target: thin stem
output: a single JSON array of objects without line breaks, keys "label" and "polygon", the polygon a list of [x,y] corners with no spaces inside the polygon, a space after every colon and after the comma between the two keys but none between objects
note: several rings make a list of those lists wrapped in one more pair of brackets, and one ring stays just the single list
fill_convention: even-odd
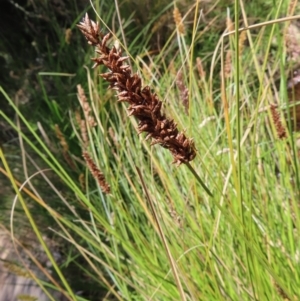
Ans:
[{"label": "thin stem", "polygon": [[213,195],[212,193],[202,180],[199,175],[198,175],[194,169],[190,164],[188,161],[187,163],[184,164],[189,168],[189,169],[195,177],[199,183],[206,192],[208,195],[212,197]]},{"label": "thin stem", "polygon": [[176,263],[172,255],[165,236],[162,229],[160,222],[155,210],[154,205],[152,201],[148,192],[147,187],[144,181],[141,173],[138,167],[136,167],[139,176],[148,201],[150,205],[153,215],[155,221],[157,225],[159,233],[160,236],[166,251],[171,267],[181,298],[182,301],[186,301],[186,297],[180,279],[179,275],[177,270]]}]

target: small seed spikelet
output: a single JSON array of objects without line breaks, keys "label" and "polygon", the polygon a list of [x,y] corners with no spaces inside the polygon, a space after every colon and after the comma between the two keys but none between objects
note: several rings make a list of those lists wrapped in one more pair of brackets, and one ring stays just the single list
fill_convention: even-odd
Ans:
[{"label": "small seed spikelet", "polygon": [[97,124],[94,118],[91,113],[92,113],[92,110],[86,96],[84,91],[81,85],[77,85],[78,99],[81,105],[84,112],[85,118],[88,123],[90,127],[95,127]]},{"label": "small seed spikelet", "polygon": [[284,139],[287,138],[287,133],[284,126],[283,125],[281,120],[280,115],[277,109],[277,106],[273,104],[271,104],[270,107],[271,114],[273,122],[274,123],[278,138],[280,139]]},{"label": "small seed spikelet", "polygon": [[183,23],[182,16],[178,8],[176,7],[173,12],[174,21],[178,30],[178,31],[180,35],[184,35],[185,33],[185,28]]},{"label": "small seed spikelet", "polygon": [[89,19],[87,13],[82,22],[77,25],[87,40],[89,44],[95,46],[98,56],[92,59],[95,67],[102,65],[106,66],[110,71],[99,75],[110,83],[111,88],[118,91],[118,101],[129,103],[128,111],[130,116],[134,116],[139,120],[138,129],[138,133],[147,132],[146,139],[152,139],[151,145],[158,144],[170,150],[174,158],[174,162],[178,165],[182,163],[187,163],[195,158],[196,154],[195,148],[193,140],[186,137],[185,134],[178,131],[176,123],[172,120],[167,118],[161,111],[162,104],[157,95],[151,92],[148,86],[142,87],[142,81],[138,74],[133,74],[129,65],[124,62],[128,60],[128,57],[122,56],[121,50],[114,47],[110,48],[106,45],[110,38],[110,34],[105,35],[100,31],[99,24]]},{"label": "small seed spikelet", "polygon": [[247,38],[247,33],[246,31],[242,31],[239,37],[239,56],[241,56],[243,52],[244,48],[244,45]]},{"label": "small seed spikelet", "polygon": [[183,72],[181,71],[180,70],[177,74],[176,79],[176,84],[178,89],[180,93],[180,97],[182,101],[183,105],[184,106],[186,115],[188,115],[189,111],[189,91],[184,82]]},{"label": "small seed spikelet", "polygon": [[89,170],[95,179],[98,183],[102,191],[107,194],[110,193],[110,187],[105,178],[103,174],[97,166],[87,151],[83,151],[82,154],[83,157],[86,163]]},{"label": "small seed spikelet", "polygon": [[226,53],[226,55],[224,69],[225,79],[230,78],[232,70],[232,61],[231,50],[228,50]]},{"label": "small seed spikelet", "polygon": [[203,79],[204,81],[206,73],[205,72],[203,68],[202,61],[200,57],[197,57],[196,60],[196,64],[198,72],[200,79]]},{"label": "small seed spikelet", "polygon": [[234,24],[231,19],[230,16],[227,16],[226,21],[226,27],[228,32],[234,31]]}]

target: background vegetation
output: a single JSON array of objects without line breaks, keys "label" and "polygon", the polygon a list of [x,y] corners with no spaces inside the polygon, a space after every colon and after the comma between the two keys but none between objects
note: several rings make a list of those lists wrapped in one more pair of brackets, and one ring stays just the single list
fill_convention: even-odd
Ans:
[{"label": "background vegetation", "polygon": [[[30,254],[32,246],[41,245],[49,258],[57,282],[47,280],[70,300],[298,300],[300,295],[299,242],[299,144],[297,137],[299,107],[297,101],[298,85],[292,79],[299,63],[298,25],[291,17],[299,12],[297,1],[165,1],[127,1],[110,3],[99,0],[90,3],[86,1],[33,0],[21,2],[2,2],[0,58],[3,68],[1,72],[1,184],[1,226],[11,230]],[[137,132],[137,121],[128,115],[125,103],[118,103],[114,92],[98,74],[108,71],[103,67],[92,69],[91,59],[95,54],[76,27],[87,10],[92,20],[98,20],[104,33],[111,31],[115,34],[108,45],[119,45],[130,58],[132,66],[163,102],[163,110],[195,143],[197,154],[189,169],[186,163],[175,167],[171,153],[158,145],[153,145]],[[97,180],[93,178],[82,155],[85,149],[110,186],[110,193],[103,192]],[[80,83],[89,103],[81,108],[77,87]],[[58,250],[62,258],[59,262],[53,257],[53,250]],[[203,188],[200,181],[211,191],[212,197]],[[28,229],[28,239],[20,229]],[[245,31],[236,32],[241,27],[250,27]],[[96,126],[90,123],[92,117]]]}]

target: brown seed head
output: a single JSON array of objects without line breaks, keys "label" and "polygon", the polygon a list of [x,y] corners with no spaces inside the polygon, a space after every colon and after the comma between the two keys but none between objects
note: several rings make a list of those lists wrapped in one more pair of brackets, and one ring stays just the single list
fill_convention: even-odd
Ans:
[{"label": "brown seed head", "polygon": [[225,79],[230,78],[232,69],[232,61],[231,50],[228,50],[226,53],[226,55],[224,69]]},{"label": "brown seed head", "polygon": [[178,8],[176,7],[173,12],[174,21],[178,30],[179,34],[184,35],[185,33],[185,28],[183,23],[182,16]]},{"label": "brown seed head", "polygon": [[184,82],[183,72],[182,71],[178,71],[176,78],[176,84],[178,89],[180,93],[180,97],[184,106],[186,115],[190,114],[189,113],[189,91],[187,87]]},{"label": "brown seed head", "polygon": [[103,174],[97,166],[94,161],[90,156],[87,151],[83,151],[82,154],[83,157],[86,163],[88,168],[95,179],[98,183],[101,189],[104,193],[110,193],[110,187],[105,178]]},{"label": "brown seed head", "polygon": [[130,67],[126,62],[129,57],[122,56],[121,50],[114,47],[110,48],[106,46],[111,34],[104,35],[100,33],[98,23],[91,21],[87,14],[84,19],[78,26],[90,44],[96,46],[96,52],[98,56],[92,59],[95,67],[102,65],[106,66],[110,71],[99,75],[110,83],[111,88],[118,91],[118,101],[125,102],[129,104],[128,110],[129,114],[134,116],[139,120],[138,129],[138,133],[147,132],[146,139],[152,138],[152,144],[158,144],[170,150],[174,158],[174,163],[178,164],[187,163],[195,158],[196,154],[195,148],[193,140],[186,137],[183,133],[179,133],[176,123],[172,120],[167,118],[161,111],[162,103],[156,94],[151,92],[148,86],[142,87],[142,81],[138,74],[132,74]]},{"label": "brown seed head", "polygon": [[277,106],[273,104],[271,104],[270,107],[271,114],[273,122],[274,123],[278,138],[280,139],[284,139],[287,138],[287,133],[285,127],[284,127],[280,117],[280,115],[277,109]]}]

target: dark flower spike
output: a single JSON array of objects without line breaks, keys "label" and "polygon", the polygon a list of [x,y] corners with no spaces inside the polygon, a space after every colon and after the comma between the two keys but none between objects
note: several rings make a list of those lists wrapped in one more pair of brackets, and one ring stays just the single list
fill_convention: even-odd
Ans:
[{"label": "dark flower spike", "polygon": [[92,59],[94,62],[93,68],[102,65],[106,66],[110,71],[99,75],[110,83],[110,87],[118,91],[117,97],[119,102],[125,102],[129,103],[128,112],[129,116],[134,116],[139,120],[138,129],[138,133],[147,132],[146,139],[152,139],[151,145],[158,144],[165,148],[169,149],[174,158],[173,163],[179,165],[182,163],[188,163],[194,159],[196,155],[193,139],[187,138],[184,133],[178,131],[176,123],[172,120],[167,118],[161,111],[162,103],[156,94],[151,92],[148,86],[142,87],[142,80],[138,74],[133,74],[131,68],[126,62],[129,58],[126,56],[122,56],[122,51],[113,47],[109,49],[106,45],[111,36],[110,34],[103,35],[100,30],[99,24],[89,19],[87,13],[83,20],[77,25],[87,40],[89,44],[95,46],[98,56]]}]

